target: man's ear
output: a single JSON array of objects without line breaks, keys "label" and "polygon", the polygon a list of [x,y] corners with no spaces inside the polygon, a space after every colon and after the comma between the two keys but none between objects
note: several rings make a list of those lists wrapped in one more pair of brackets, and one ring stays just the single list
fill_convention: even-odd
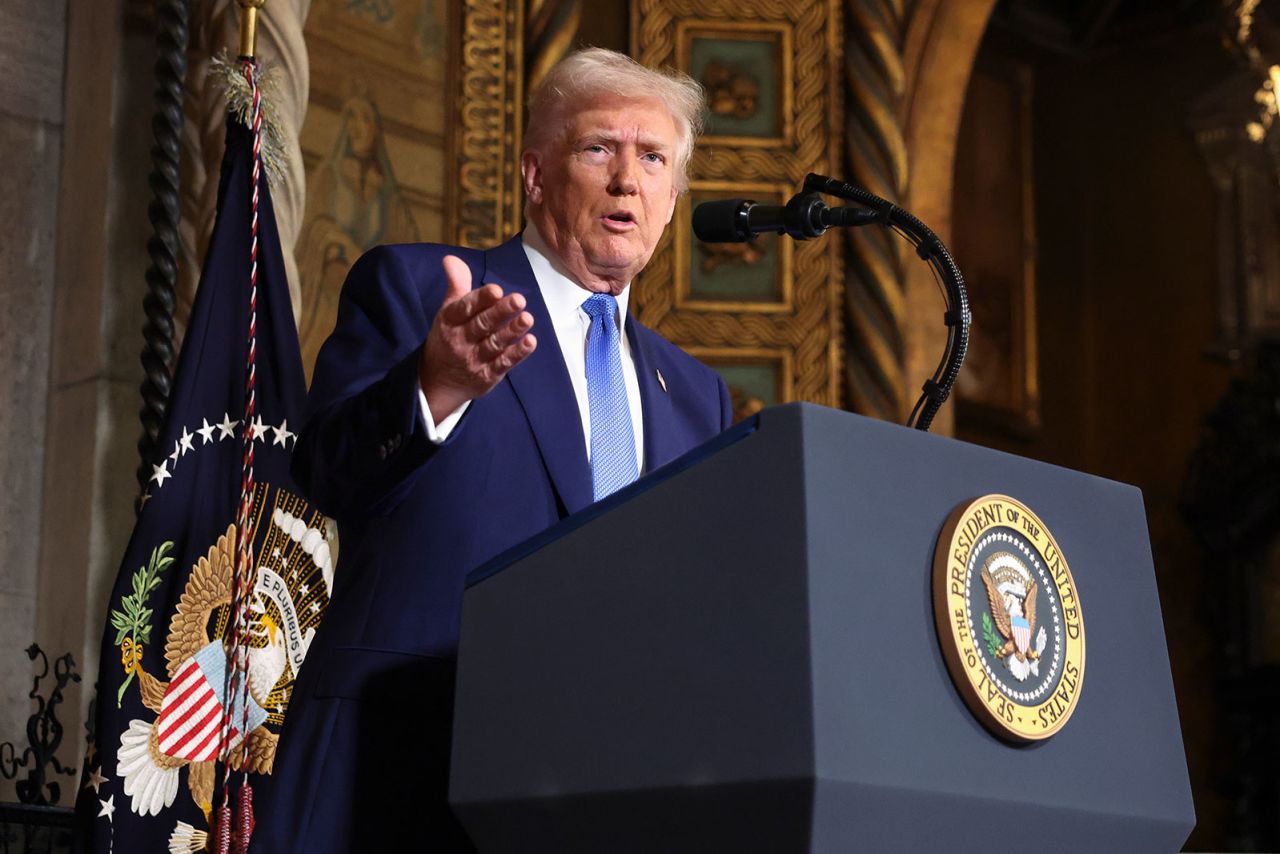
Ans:
[{"label": "man's ear", "polygon": [[673,218],[674,212],[679,195],[679,191],[673,183],[670,193],[670,200],[668,212],[665,220],[665,224],[669,224]]},{"label": "man's ear", "polygon": [[542,203],[543,189],[543,171],[541,167],[541,158],[539,152],[532,150],[525,150],[521,156],[521,169],[523,185],[527,199],[530,203],[537,204]]}]

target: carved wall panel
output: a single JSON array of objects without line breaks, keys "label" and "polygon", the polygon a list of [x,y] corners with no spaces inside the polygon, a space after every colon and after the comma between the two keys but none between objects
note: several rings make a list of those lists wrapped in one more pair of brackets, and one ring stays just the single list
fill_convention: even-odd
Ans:
[{"label": "carved wall panel", "polygon": [[841,53],[839,4],[833,0],[800,0],[785,4],[762,0],[726,3],[715,0],[632,0],[632,56],[649,67],[674,66],[699,80],[709,92],[710,122],[690,165],[690,187],[634,293],[638,318],[721,371],[731,385],[740,417],[767,404],[801,399],[838,407],[841,397],[841,243],[829,239],[796,243],[771,236],[746,245],[714,246],[699,243],[691,233],[691,207],[707,199],[748,196],[761,203],[780,204],[798,190],[807,172],[839,172],[842,131],[838,63]]},{"label": "carved wall panel", "polygon": [[467,0],[465,5],[460,63],[460,104],[457,110],[454,134],[456,153],[451,178],[458,190],[451,209],[457,212],[451,233],[455,242],[466,246],[490,247],[514,233],[520,226],[521,203],[518,158],[523,116],[524,84],[523,6],[519,0]]}]

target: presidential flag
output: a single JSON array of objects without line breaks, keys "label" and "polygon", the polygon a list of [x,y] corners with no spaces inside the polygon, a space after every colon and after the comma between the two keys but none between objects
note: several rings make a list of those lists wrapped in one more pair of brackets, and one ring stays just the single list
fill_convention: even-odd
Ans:
[{"label": "presidential flag", "polygon": [[[287,472],[304,400],[304,375],[267,180],[255,167],[253,132],[233,117],[228,125],[215,228],[177,366],[160,446],[110,601],[101,654],[94,734],[77,803],[77,850],[99,852],[176,852],[212,849],[228,757],[237,787],[246,772],[251,780],[270,773],[293,683],[328,601],[333,571],[323,517],[299,498]],[[252,561],[241,563],[239,531],[250,537]],[[232,657],[238,612],[242,646]],[[248,681],[231,679],[237,660]],[[252,483],[252,503],[242,501],[245,484]]]}]

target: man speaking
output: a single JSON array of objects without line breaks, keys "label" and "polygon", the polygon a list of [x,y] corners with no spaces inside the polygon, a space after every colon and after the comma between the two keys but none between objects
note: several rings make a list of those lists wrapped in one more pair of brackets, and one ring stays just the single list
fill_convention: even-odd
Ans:
[{"label": "man speaking", "polygon": [[527,200],[525,231],[489,252],[429,244],[379,247],[356,262],[343,289],[335,329],[320,351],[292,470],[309,500],[340,523],[342,546],[330,607],[295,685],[269,791],[259,807],[253,851],[472,850],[446,805],[453,672],[465,575],[488,559],[675,458],[731,425],[728,389],[716,374],[629,317],[630,283],[647,263],[672,216],[704,110],[700,86],[682,74],[653,71],[609,50],[575,52],[554,68],[532,96],[521,167]]}]

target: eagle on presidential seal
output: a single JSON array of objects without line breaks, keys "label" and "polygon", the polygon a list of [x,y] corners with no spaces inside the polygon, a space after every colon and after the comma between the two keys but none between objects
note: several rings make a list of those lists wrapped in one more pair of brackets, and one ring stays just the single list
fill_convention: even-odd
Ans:
[{"label": "eagle on presidential seal", "polygon": [[[279,737],[265,726],[267,697],[290,667],[281,630],[256,594],[251,609],[248,660],[248,711],[237,696],[228,705],[225,686],[227,653],[222,638],[210,638],[208,626],[216,610],[231,605],[237,533],[234,523],[194,565],[171,619],[165,649],[167,682],[143,669],[139,657],[134,660],[143,705],[158,716],[150,721],[134,719],[121,737],[117,768],[134,813],[156,815],[173,804],[178,792],[181,768],[188,768],[187,782],[192,799],[210,821],[215,785],[215,761],[229,743],[231,767],[253,773],[271,773]],[[224,734],[223,723],[229,708],[233,723],[229,735]],[[191,835],[194,829],[180,822],[179,828]]]},{"label": "eagle on presidential seal", "polygon": [[990,556],[984,564],[981,575],[987,593],[992,620],[1000,636],[989,643],[989,650],[995,658],[1003,660],[1015,678],[1024,682],[1029,675],[1039,676],[1039,661],[1047,643],[1047,635],[1042,625],[1036,633],[1037,584],[1023,562],[1010,552],[1002,551]]}]

